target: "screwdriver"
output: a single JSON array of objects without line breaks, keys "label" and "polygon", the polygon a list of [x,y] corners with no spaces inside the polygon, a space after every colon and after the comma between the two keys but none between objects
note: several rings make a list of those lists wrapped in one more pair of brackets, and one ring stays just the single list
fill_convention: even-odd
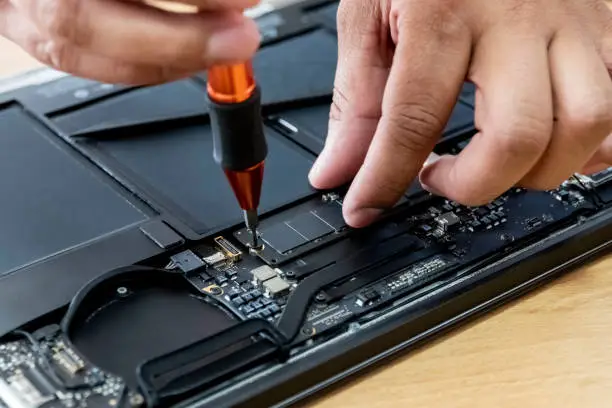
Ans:
[{"label": "screwdriver", "polygon": [[214,159],[221,166],[242,210],[247,230],[251,235],[250,251],[259,252],[263,247],[259,240],[257,232],[258,222],[258,212],[264,173],[264,163],[268,150],[263,128],[263,122],[261,114],[261,96],[260,89],[254,78],[252,63],[248,61],[240,64],[212,66],[207,73],[207,90],[213,138]]}]

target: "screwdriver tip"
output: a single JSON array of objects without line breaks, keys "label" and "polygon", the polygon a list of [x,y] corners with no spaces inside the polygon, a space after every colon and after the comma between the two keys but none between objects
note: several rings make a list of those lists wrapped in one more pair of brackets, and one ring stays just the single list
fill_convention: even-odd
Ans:
[{"label": "screwdriver tip", "polygon": [[251,238],[250,251],[256,253],[260,252],[263,248],[263,244],[259,241],[259,237],[257,232],[258,220],[258,216],[257,212],[254,208],[253,210],[243,210],[244,218],[247,230],[251,233]]}]

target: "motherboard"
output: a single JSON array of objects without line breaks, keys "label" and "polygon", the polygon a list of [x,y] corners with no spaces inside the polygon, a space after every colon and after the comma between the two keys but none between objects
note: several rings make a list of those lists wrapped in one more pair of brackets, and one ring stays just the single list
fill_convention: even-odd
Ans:
[{"label": "motherboard", "polygon": [[[557,189],[543,192],[513,189],[485,206],[467,207],[416,188],[409,212],[400,204],[382,221],[365,230],[351,230],[342,219],[342,193],[326,193],[263,219],[259,233],[265,249],[255,253],[249,250],[249,231],[239,228],[198,243],[190,248],[170,255],[159,268],[181,274],[198,292],[215,300],[238,320],[265,319],[292,341],[293,353],[300,353],[350,329],[352,324],[366,322],[452,282],[485,262],[489,264],[520,247],[539,240],[585,217],[610,201],[607,186],[612,169],[592,176],[576,175]],[[77,351],[56,325],[50,325],[31,333],[16,331],[12,341],[0,345],[0,408],[138,407],[144,404],[143,396],[120,377],[98,367]]]},{"label": "motherboard", "polygon": [[342,195],[331,193],[265,219],[261,226],[260,236],[266,247],[255,256],[248,253],[249,233],[245,228],[234,231],[232,236],[218,236],[211,242],[177,254],[170,259],[169,267],[180,269],[196,288],[216,298],[244,319],[263,318],[271,321],[298,343],[338,330],[346,330],[347,325],[356,319],[368,318],[385,311],[385,307],[397,306],[397,301],[407,302],[455,279],[483,260],[489,262],[532,240],[538,240],[596,208],[589,194],[576,179],[553,191],[541,192],[513,189],[486,206],[471,208],[419,191],[425,197],[419,206],[412,206],[407,214],[397,207],[397,214],[389,215],[389,220],[365,231],[351,231],[342,220]]},{"label": "motherboard", "polygon": [[[130,89],[69,77],[0,95],[0,122],[9,130],[0,139],[0,152],[6,152],[0,182],[9,193],[0,202],[0,304],[0,408],[163,407],[267,407],[296,401],[370,364],[509,300],[608,249],[612,239],[612,167],[595,174],[575,174],[556,189],[542,192],[515,187],[483,206],[470,207],[427,192],[416,179],[393,208],[369,228],[351,229],[342,217],[346,186],[332,191],[314,191],[307,175],[325,143],[337,61],[336,0],[308,0],[306,6],[296,6],[261,17],[263,44],[253,63],[262,92],[262,111],[268,148],[258,231],[263,247],[254,252],[230,186],[212,155],[214,142],[205,105],[206,75],[157,86]],[[465,83],[434,152],[440,155],[461,153],[474,135],[474,85]]]},{"label": "motherboard", "polygon": [[87,363],[59,334],[59,326],[49,326],[31,334],[19,331],[15,333],[16,340],[0,345],[0,408],[70,408],[91,407],[95,408],[128,407],[140,407],[144,401],[141,395],[128,390],[123,380]]}]

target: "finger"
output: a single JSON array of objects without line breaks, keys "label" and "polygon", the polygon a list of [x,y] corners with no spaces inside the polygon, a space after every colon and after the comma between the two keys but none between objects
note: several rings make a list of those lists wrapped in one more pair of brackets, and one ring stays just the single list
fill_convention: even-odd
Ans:
[{"label": "finger", "polygon": [[551,80],[554,91],[556,120],[552,138],[547,150],[538,163],[522,181],[521,185],[529,188],[546,190],[555,188],[568,178],[585,164],[612,130],[612,85],[609,75],[600,55],[592,44],[583,40],[577,31],[565,30],[557,34],[549,49]]},{"label": "finger", "polygon": [[404,8],[396,12],[397,19],[390,23],[397,28],[398,38],[393,64],[385,90],[381,118],[364,162],[353,182],[343,204],[345,217],[350,225],[360,227],[370,224],[387,208],[391,207],[400,199],[414,179],[440,136],[456,101],[466,74],[470,54],[471,38],[469,30],[445,8],[439,8],[435,1],[425,8],[421,5],[418,10],[411,6],[413,2],[404,2],[399,5]]},{"label": "finger", "polygon": [[420,176],[422,184],[431,191],[466,205],[479,205],[491,201],[521,180],[536,163],[548,145],[552,130],[552,99],[547,57],[547,39],[521,34],[521,30],[488,31],[477,44],[472,65],[472,77],[479,89],[476,105],[476,114],[481,131],[475,135],[467,147],[456,157],[447,156],[424,168]]},{"label": "finger", "polygon": [[383,93],[392,60],[390,50],[391,45],[387,36],[383,36],[384,30],[380,16],[383,12],[379,7],[379,2],[369,2],[361,0],[362,5],[341,2],[338,14],[338,48],[339,56],[335,79],[333,101],[330,114],[329,129],[324,148],[311,170],[309,179],[314,188],[325,189],[333,188],[348,182],[354,177],[363,161],[379,120]]},{"label": "finger", "polygon": [[[189,10],[183,5],[195,6],[200,10],[226,10],[230,9],[237,10],[244,10],[256,6],[259,2],[259,0],[175,0],[143,0],[144,3],[153,5],[170,11],[174,11],[178,9]],[[135,2],[139,0],[131,0]],[[193,10],[193,7],[188,9]]]},{"label": "finger", "polygon": [[580,173],[587,174],[591,174],[605,169],[612,166],[612,135],[609,135],[603,142],[595,153],[583,167]]},{"label": "finger", "polygon": [[161,83],[179,79],[188,76],[193,73],[181,71],[173,71],[161,66],[134,65],[98,56],[69,45],[56,43],[53,45],[45,41],[36,28],[27,17],[13,8],[3,11],[0,17],[5,20],[3,25],[0,20],[0,27],[3,27],[3,34],[10,40],[20,46],[41,62],[58,70],[78,76],[85,77],[105,83],[121,83],[133,85],[143,85]]},{"label": "finger", "polygon": [[128,63],[90,53],[86,50],[80,49],[69,44],[53,43],[46,42],[36,49],[32,51],[34,56],[43,63],[60,71],[66,72],[79,77],[86,77],[93,80],[105,83],[118,83],[128,85],[152,85],[165,83],[193,76],[197,71],[189,71],[182,69],[175,69],[171,67]]},{"label": "finger", "polygon": [[137,3],[114,0],[89,0],[85,2],[78,0],[18,0],[18,4],[26,8],[41,32],[55,41],[69,43],[92,53],[134,64],[159,65],[170,65],[187,69],[203,69],[214,63],[240,61],[250,58],[258,47],[259,35],[256,24],[238,12],[214,12],[202,14],[173,13]]}]

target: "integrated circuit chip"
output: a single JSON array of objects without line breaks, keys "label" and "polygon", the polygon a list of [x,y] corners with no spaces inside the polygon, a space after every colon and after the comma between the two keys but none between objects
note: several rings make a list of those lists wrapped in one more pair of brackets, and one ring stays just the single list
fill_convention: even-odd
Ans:
[{"label": "integrated circuit chip", "polygon": [[290,227],[285,221],[281,223],[272,225],[261,230],[260,233],[261,237],[264,242],[275,250],[280,253],[284,253],[304,244],[308,242],[306,238]]},{"label": "integrated circuit chip", "polygon": [[263,285],[267,293],[272,297],[282,296],[288,292],[291,286],[283,279],[279,277],[275,277],[263,283]]},{"label": "integrated circuit chip", "polygon": [[332,204],[324,206],[312,211],[312,213],[329,225],[336,231],[340,231],[344,229],[346,225],[342,212],[342,207],[338,204]]},{"label": "integrated circuit chip", "polygon": [[334,232],[334,228],[325,222],[314,214],[310,212],[298,216],[287,222],[287,225],[296,231],[310,242],[325,235]]},{"label": "integrated circuit chip", "polygon": [[252,274],[255,281],[260,283],[268,280],[276,276],[276,272],[269,266],[268,265],[264,265],[259,267],[252,270],[251,273]]},{"label": "integrated circuit chip", "polygon": [[[270,246],[280,253],[284,253],[312,241],[334,232],[336,228],[315,212],[308,212],[296,216],[290,220],[282,222],[261,229],[261,238]],[[332,218],[332,223],[339,227],[339,221]]]}]

